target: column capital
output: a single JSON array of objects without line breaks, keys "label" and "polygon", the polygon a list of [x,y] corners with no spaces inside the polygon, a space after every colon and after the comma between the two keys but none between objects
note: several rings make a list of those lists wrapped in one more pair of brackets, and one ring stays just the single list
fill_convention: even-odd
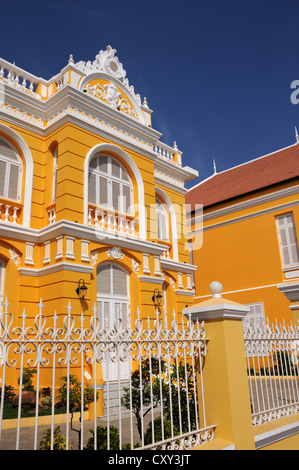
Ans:
[{"label": "column capital", "polygon": [[219,319],[227,319],[242,320],[246,316],[250,309],[248,307],[232,301],[222,298],[222,285],[217,281],[215,281],[210,284],[210,290],[212,294],[212,298],[206,301],[198,303],[183,310],[183,314],[187,316],[191,315],[193,321],[199,320],[200,321],[205,321]]}]

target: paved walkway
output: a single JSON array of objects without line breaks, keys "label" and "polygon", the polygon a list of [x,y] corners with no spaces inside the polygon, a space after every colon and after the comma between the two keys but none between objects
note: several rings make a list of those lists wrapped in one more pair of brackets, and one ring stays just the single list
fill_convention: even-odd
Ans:
[{"label": "paved walkway", "polygon": [[[23,427],[20,429],[19,444],[18,450],[34,450],[35,426]],[[17,428],[2,430],[2,434],[0,444],[0,450],[16,450]],[[130,418],[127,417],[122,420],[121,426],[122,442],[126,443],[131,441],[130,422]],[[83,421],[83,445],[85,446],[89,438],[93,437],[93,436],[89,429],[94,429],[94,421]],[[71,430],[69,426],[69,439],[72,443],[72,450],[78,450],[78,432]],[[50,425],[38,426],[37,443],[37,449],[41,448],[39,444],[44,437],[43,435],[47,429],[50,429]],[[133,423],[133,434],[134,444],[140,441],[136,425]],[[97,426],[103,425],[102,426],[106,427],[107,423],[105,418],[97,418]],[[62,435],[66,436],[66,424],[56,424],[55,427],[60,426],[61,432]],[[110,424],[119,428],[119,419],[110,420]],[[73,428],[79,430],[81,425],[78,420],[73,422]],[[135,423],[135,416],[132,422]]]}]

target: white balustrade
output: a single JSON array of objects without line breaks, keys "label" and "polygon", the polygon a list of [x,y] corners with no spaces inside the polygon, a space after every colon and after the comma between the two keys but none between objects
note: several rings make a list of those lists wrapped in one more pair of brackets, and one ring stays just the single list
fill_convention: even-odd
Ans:
[{"label": "white balustrade", "polygon": [[[182,165],[181,158],[181,153],[178,149],[175,142],[173,148],[167,145],[160,142],[158,142],[154,147],[153,149],[156,154],[161,158],[169,162],[177,165],[180,166]],[[176,154],[176,159],[175,157]]]},{"label": "white balustrade", "polygon": [[10,63],[2,59],[1,58],[0,69],[0,80],[7,84],[16,88],[21,91],[25,92],[39,99],[41,97],[35,93],[37,83],[40,81],[37,77]]},{"label": "white balustrade", "polygon": [[103,210],[99,208],[95,208],[89,207],[88,217],[88,221],[89,225],[95,226],[102,230],[127,236],[138,237],[138,232],[136,231],[136,227],[138,223],[137,219],[128,218],[124,215],[118,215],[111,211]]},{"label": "white balustrade", "polygon": [[53,208],[48,210],[49,218],[49,225],[54,224],[56,221],[56,208]]},{"label": "white balustrade", "polygon": [[18,220],[20,208],[6,204],[0,203],[0,222],[18,224]]}]

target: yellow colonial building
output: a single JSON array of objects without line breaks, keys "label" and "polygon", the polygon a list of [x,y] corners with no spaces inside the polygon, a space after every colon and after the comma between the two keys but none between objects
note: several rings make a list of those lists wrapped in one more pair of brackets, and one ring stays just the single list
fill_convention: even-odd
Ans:
[{"label": "yellow colonial building", "polygon": [[193,262],[199,267],[195,274],[196,296],[196,303],[204,301],[210,296],[209,284],[216,279],[222,283],[225,298],[249,306],[250,310],[244,321],[251,326],[264,325],[267,318],[275,324],[275,318],[279,323],[283,319],[290,320],[293,312],[294,320],[298,321],[299,287],[299,260],[298,241],[299,219],[298,193],[299,185],[299,146],[298,142],[288,147],[219,173],[215,170],[214,174],[189,190],[186,196],[189,214],[188,219],[190,233],[195,241],[192,252]]},{"label": "yellow colonial building", "polygon": [[[171,321],[171,315],[174,310],[178,313],[193,301],[192,275],[196,267],[190,264],[185,236],[185,182],[197,176],[197,171],[182,165],[182,154],[175,145],[170,146],[160,142],[161,134],[152,128],[151,111],[145,98],[141,99],[129,81],[115,50],[109,46],[96,56],[94,61],[74,63],[72,55],[63,70],[49,80],[37,77],[4,60],[0,59],[0,83],[1,89],[0,124],[0,305],[7,300],[16,326],[22,324],[22,314],[25,308],[27,317],[34,319],[39,310],[37,305],[42,298],[44,315],[65,315],[70,301],[74,312],[92,316],[95,307],[102,327],[112,327],[116,318],[121,318],[125,327],[133,323],[139,308],[142,318],[154,318],[157,307],[165,325]],[[10,371],[16,381],[18,372],[14,369]]]}]

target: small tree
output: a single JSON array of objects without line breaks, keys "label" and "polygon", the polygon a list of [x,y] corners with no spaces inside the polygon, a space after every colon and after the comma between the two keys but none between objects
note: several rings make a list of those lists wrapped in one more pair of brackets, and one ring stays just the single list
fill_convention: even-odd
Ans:
[{"label": "small tree", "polygon": [[[66,440],[65,436],[61,435],[60,425],[54,430],[53,437],[53,450],[66,450]],[[40,450],[51,450],[51,429],[47,429],[43,434],[44,439],[40,442]],[[72,444],[70,440],[69,442],[69,450],[73,449],[72,448]]]},{"label": "small tree", "polygon": [[[142,408],[144,409],[143,418],[153,409],[161,405],[161,396],[164,419],[163,423],[165,439],[171,437],[170,428],[172,422],[173,428],[173,434],[184,433],[189,431],[189,424],[191,429],[194,429],[196,425],[196,418],[194,388],[194,383],[192,371],[192,367],[188,364],[174,364],[171,368],[169,373],[165,362],[157,359],[151,359],[151,369],[150,366],[149,358],[141,363],[141,379],[139,369],[135,370],[131,376],[131,400],[129,387],[124,388],[125,393],[122,398],[122,403],[127,409],[131,409],[135,415],[140,438],[142,441]],[[162,421],[157,418],[154,422],[155,429],[154,434],[155,442],[162,439]],[[152,444],[151,422],[144,436],[144,440],[145,444]]]},{"label": "small tree", "polygon": [[[132,401],[130,395],[130,387],[124,387],[124,394],[122,398],[122,405],[129,409],[130,409],[132,403],[132,410],[136,418],[137,423],[137,427],[139,434],[141,440],[142,438],[142,417],[144,417],[153,409],[159,406],[160,402],[160,382],[157,376],[165,372],[166,368],[164,362],[158,360],[153,358],[151,361],[151,371],[150,368],[150,363],[149,359],[142,361],[141,368],[142,372],[141,376],[138,368],[131,374],[131,391]],[[161,384],[163,389],[165,388],[165,384],[162,379]],[[164,389],[164,394],[162,391],[162,397],[166,393]],[[142,413],[142,409],[144,409],[143,415]]]},{"label": "small tree", "polygon": [[[67,398],[69,390],[69,411],[73,412],[76,411],[81,410],[81,384],[77,377],[73,375],[69,375],[69,389],[68,388],[68,384],[67,375],[60,378],[61,385],[58,390],[58,394],[57,399],[66,409],[68,400]],[[94,402],[94,392],[90,387],[86,387],[83,392],[84,410],[88,404]]]}]

